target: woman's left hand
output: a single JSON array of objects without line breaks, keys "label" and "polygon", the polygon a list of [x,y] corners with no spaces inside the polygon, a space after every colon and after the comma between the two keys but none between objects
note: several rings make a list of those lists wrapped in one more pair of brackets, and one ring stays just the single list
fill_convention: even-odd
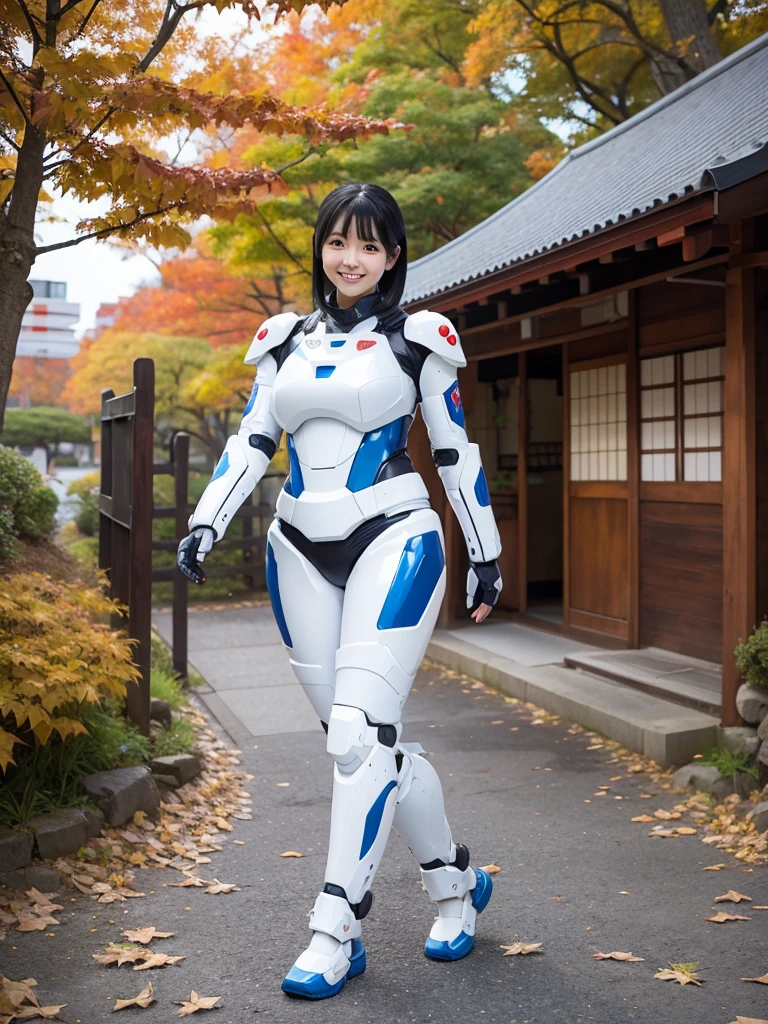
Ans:
[{"label": "woman's left hand", "polygon": [[475,611],[471,613],[471,618],[478,624],[484,620],[489,615],[492,610],[492,606],[483,602]]}]

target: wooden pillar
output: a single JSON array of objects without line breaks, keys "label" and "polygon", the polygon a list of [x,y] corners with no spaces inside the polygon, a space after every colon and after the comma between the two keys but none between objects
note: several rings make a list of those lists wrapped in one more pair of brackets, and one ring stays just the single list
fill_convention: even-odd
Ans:
[{"label": "wooden pillar", "polygon": [[[175,572],[173,585],[172,636],[173,637],[172,654],[174,671],[182,678],[184,685],[188,685],[188,579],[179,571]],[[174,482],[175,525],[176,540],[180,542],[188,533],[187,519],[190,434],[179,432],[174,436],[172,451]]]},{"label": "wooden pillar", "polygon": [[726,325],[723,458],[723,670],[722,713],[724,726],[740,724],[735,702],[740,679],[733,657],[733,649],[739,641],[745,639],[755,625],[756,611],[756,474],[755,451],[756,310],[754,269],[728,269],[726,277]]},{"label": "wooden pillar", "polygon": [[628,298],[628,343],[626,373],[627,449],[628,595],[628,647],[639,648],[639,591],[640,587],[639,572],[639,516],[640,440],[639,411],[638,308],[639,296],[637,290],[630,290]]},{"label": "wooden pillar", "polygon": [[562,346],[563,423],[563,587],[563,603],[562,607],[563,625],[567,628],[570,624],[570,480],[571,476],[570,453],[571,400],[569,346],[565,342]]},{"label": "wooden pillar", "polygon": [[529,419],[528,414],[528,397],[527,354],[523,350],[518,357],[519,398],[518,407],[518,470],[517,479],[518,501],[518,583],[519,611],[524,614],[527,610],[527,590],[528,500],[527,471]]}]

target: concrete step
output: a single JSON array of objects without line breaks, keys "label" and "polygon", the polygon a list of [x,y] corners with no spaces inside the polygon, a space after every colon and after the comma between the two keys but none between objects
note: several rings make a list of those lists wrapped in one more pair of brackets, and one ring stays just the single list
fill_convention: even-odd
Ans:
[{"label": "concrete step", "polygon": [[434,632],[426,656],[481,681],[508,696],[533,703],[546,710],[591,729],[665,766],[688,763],[695,754],[718,744],[719,718],[587,672],[557,664],[529,667],[459,639],[444,630]]}]

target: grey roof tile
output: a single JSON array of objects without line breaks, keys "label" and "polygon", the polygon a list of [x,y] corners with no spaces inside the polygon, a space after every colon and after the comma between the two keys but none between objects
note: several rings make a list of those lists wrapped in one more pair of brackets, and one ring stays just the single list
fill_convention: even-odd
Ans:
[{"label": "grey roof tile", "polygon": [[543,179],[481,223],[435,251],[409,265],[403,301],[409,304],[478,278],[671,201],[688,192],[714,187],[711,176],[703,181],[706,169],[743,158],[768,143],[768,34],[764,35],[614,129],[572,151]]}]

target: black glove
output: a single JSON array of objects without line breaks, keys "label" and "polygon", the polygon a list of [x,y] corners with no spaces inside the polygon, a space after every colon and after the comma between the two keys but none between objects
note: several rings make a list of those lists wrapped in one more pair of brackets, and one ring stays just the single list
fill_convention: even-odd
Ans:
[{"label": "black glove", "polygon": [[195,583],[201,585],[207,580],[201,564],[207,552],[211,550],[213,543],[213,531],[208,527],[199,527],[180,542],[177,554],[177,565],[180,571],[189,579]]},{"label": "black glove", "polygon": [[467,580],[467,608],[473,612],[482,604],[495,605],[498,599],[502,586],[502,581],[498,562],[495,560],[487,562],[477,563],[471,562]]}]

